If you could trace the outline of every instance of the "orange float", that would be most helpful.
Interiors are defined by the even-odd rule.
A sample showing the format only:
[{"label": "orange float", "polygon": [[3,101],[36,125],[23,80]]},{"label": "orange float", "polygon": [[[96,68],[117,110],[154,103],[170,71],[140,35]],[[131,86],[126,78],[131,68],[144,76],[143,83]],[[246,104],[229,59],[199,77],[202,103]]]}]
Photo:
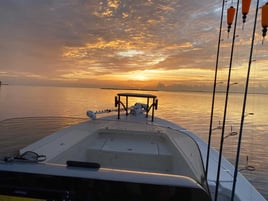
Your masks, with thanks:
[{"label": "orange float", "polygon": [[268,24],[268,1],[262,8],[262,23],[261,21],[263,29],[262,32],[263,40],[266,35]]},{"label": "orange float", "polygon": [[232,5],[231,7],[227,9],[227,18],[228,30],[228,34],[230,32],[231,26],[232,25],[235,13],[235,9],[236,10]]},{"label": "orange float", "polygon": [[243,22],[244,24],[246,22],[246,18],[250,8],[251,0],[242,0],[242,12],[243,18],[242,16]]}]

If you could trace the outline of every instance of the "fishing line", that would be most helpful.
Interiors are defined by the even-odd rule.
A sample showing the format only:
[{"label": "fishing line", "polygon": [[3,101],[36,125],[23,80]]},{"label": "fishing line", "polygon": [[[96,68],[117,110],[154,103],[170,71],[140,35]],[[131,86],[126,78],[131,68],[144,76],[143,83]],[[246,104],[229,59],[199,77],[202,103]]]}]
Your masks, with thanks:
[{"label": "fishing line", "polygon": [[225,124],[227,114],[228,102],[229,91],[230,85],[231,76],[232,68],[233,56],[235,40],[236,36],[236,32],[237,20],[239,4],[239,0],[237,2],[237,3],[235,15],[235,19],[233,35],[231,53],[229,66],[229,70],[227,83],[225,101],[224,113],[223,118],[222,131],[220,143],[220,148],[218,162],[217,174],[215,191],[215,195],[214,200],[217,201],[218,196],[219,184],[220,174],[221,170],[221,166],[223,147],[224,140]]},{"label": "fishing line", "polygon": [[213,123],[214,110],[215,98],[217,82],[218,67],[219,61],[219,57],[221,41],[222,29],[223,20],[223,16],[225,4],[225,0],[223,0],[222,3],[222,9],[221,14],[220,27],[218,39],[218,44],[216,60],[215,73],[214,78],[213,93],[212,97],[211,112],[210,120],[209,133],[208,142],[207,151],[206,166],[205,173],[206,179],[208,175],[209,157],[210,153],[211,139]]},{"label": "fishing line", "polygon": [[241,115],[241,119],[239,135],[238,142],[236,158],[235,166],[233,183],[232,192],[231,201],[234,201],[234,198],[236,185],[238,170],[239,161],[240,155],[241,144],[243,131],[244,120],[245,116],[245,112],[247,100],[248,89],[250,74],[252,58],[252,55],[254,47],[255,32],[256,28],[256,23],[258,14],[259,0],[257,0],[256,8],[254,25],[253,29],[251,46],[250,53],[250,55],[248,65],[248,69],[246,82],[244,94],[244,99],[242,111]]},{"label": "fishing line", "polygon": [[[255,171],[255,167],[251,165],[250,164],[249,160],[254,157],[254,153],[255,153],[254,149],[255,139],[254,124],[252,120],[251,121],[250,125],[246,126],[248,127],[247,131],[248,129],[248,134],[251,135],[247,138],[250,139],[248,142],[246,157],[246,164],[244,168],[246,170],[250,172],[251,172]],[[247,118],[250,113],[245,114],[247,115]],[[253,116],[253,113],[252,114]]]},{"label": "fishing line", "polygon": [[[248,110],[246,114],[247,118],[251,117],[250,118],[249,123],[250,121],[250,125],[248,125],[248,132],[250,135],[250,143],[247,152],[246,161],[246,165],[245,169],[251,172],[255,171],[256,170],[254,166],[249,165],[249,162],[252,157],[254,161],[255,149],[254,151],[256,141],[255,140],[255,133],[256,127],[254,113],[256,104],[255,100],[257,100],[253,97],[251,102],[251,106],[252,106],[251,110]],[[256,60],[258,52],[258,45],[256,45],[255,48],[255,50],[253,54],[254,59],[252,60],[253,64],[253,68],[251,70],[251,89],[253,89],[251,94],[256,94],[256,72],[257,60]]]}]

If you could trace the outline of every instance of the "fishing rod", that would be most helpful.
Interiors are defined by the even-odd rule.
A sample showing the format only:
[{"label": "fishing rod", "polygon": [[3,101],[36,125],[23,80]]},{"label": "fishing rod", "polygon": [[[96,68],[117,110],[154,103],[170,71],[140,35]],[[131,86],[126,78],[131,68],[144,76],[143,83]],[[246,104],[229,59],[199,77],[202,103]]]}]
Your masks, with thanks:
[{"label": "fishing rod", "polygon": [[[233,35],[231,51],[230,59],[228,76],[226,92],[225,101],[224,113],[223,120],[221,137],[220,144],[219,156],[218,161],[217,176],[216,181],[215,194],[214,201],[217,201],[218,196],[219,184],[220,175],[221,169],[221,165],[223,149],[224,137],[225,129],[225,125],[227,113],[228,103],[229,92],[231,76],[232,68],[234,47],[236,35],[236,30],[238,13],[237,11],[239,7],[239,0],[237,0],[237,3],[235,15],[235,19]],[[233,7],[232,10],[234,9]]]},{"label": "fishing rod", "polygon": [[222,28],[223,20],[223,16],[225,4],[225,0],[223,0],[222,3],[222,7],[220,23],[220,27],[218,39],[218,45],[216,59],[215,73],[214,78],[213,94],[212,97],[211,111],[210,120],[209,133],[208,142],[207,151],[206,164],[205,173],[207,179],[208,173],[209,160],[210,152],[211,141],[212,131],[213,121],[214,113],[215,95],[216,94],[217,78],[218,70],[219,56],[221,40]]},{"label": "fishing rod", "polygon": [[245,112],[247,100],[248,89],[250,74],[252,60],[252,56],[254,47],[255,34],[256,28],[257,19],[259,6],[259,0],[257,0],[256,6],[255,19],[253,29],[251,45],[250,54],[248,65],[248,68],[246,82],[245,86],[244,95],[243,106],[241,115],[240,128],[239,134],[238,141],[236,156],[235,168],[234,172],[233,181],[232,192],[231,197],[231,201],[234,201],[234,198],[236,185],[238,170],[239,161],[240,157],[241,144],[243,131],[244,120],[245,116]]}]

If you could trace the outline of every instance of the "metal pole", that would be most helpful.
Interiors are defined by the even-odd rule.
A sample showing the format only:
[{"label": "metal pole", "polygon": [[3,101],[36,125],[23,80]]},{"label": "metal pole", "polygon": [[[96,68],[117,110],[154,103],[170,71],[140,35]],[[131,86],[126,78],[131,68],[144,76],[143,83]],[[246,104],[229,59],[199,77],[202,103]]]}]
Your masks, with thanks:
[{"label": "metal pole", "polygon": [[255,34],[257,18],[258,14],[259,4],[259,0],[257,0],[256,8],[254,25],[253,29],[251,45],[250,54],[248,65],[248,69],[246,82],[245,86],[244,97],[243,106],[241,116],[240,129],[238,141],[237,149],[235,166],[232,191],[231,201],[234,201],[234,198],[236,185],[238,170],[239,161],[240,155],[241,144],[243,131],[243,126],[244,122],[246,105],[247,101],[248,87],[250,75],[251,66],[253,50],[254,46]]},{"label": "metal pole", "polygon": [[230,84],[232,67],[233,56],[235,40],[236,36],[236,29],[238,12],[239,4],[239,0],[237,0],[236,12],[235,19],[233,35],[231,53],[229,66],[229,70],[227,83],[226,94],[224,112],[223,121],[221,137],[219,154],[218,163],[217,175],[216,182],[215,195],[215,199],[213,200],[217,201],[218,195],[219,184],[221,165],[222,156],[224,139],[225,125],[227,113],[228,104],[228,100]]},{"label": "metal pole", "polygon": [[225,0],[223,0],[222,3],[222,9],[221,14],[220,27],[218,40],[218,44],[216,60],[215,72],[214,79],[213,93],[212,98],[211,111],[210,122],[209,131],[208,144],[207,149],[206,166],[205,170],[206,177],[207,179],[208,173],[209,160],[210,150],[211,143],[212,129],[213,123],[214,109],[215,97],[217,81],[218,66],[219,60],[220,45],[221,41],[222,26],[223,22],[223,16],[224,10]]}]

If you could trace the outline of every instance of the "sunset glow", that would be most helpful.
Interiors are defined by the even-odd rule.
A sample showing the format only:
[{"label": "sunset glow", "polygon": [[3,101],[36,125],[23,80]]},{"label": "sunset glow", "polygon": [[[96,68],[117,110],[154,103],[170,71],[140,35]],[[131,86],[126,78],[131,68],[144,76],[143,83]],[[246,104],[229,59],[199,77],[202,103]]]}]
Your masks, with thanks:
[{"label": "sunset glow", "polygon": [[[104,87],[131,87],[141,86],[145,88],[167,90],[180,90],[184,87],[199,90],[211,90],[213,84],[221,6],[221,1],[207,0],[202,3],[198,0],[187,2],[179,0],[155,1],[126,1],[115,0],[87,2],[83,1],[68,1],[43,2],[26,0],[21,2],[0,1],[1,15],[1,54],[0,81],[11,84],[33,84],[65,86]],[[238,24],[233,63],[232,81],[240,83],[237,87],[243,88],[242,80],[245,78],[248,64],[254,13],[254,5],[247,18],[246,25],[242,31],[242,17],[240,11]],[[268,55],[266,40],[262,46],[261,26],[258,22],[256,33],[252,80],[255,88],[261,85],[261,90],[268,91],[267,75]],[[219,63],[219,79],[225,81],[227,79],[230,56],[232,30],[228,37],[226,32],[227,28],[226,22],[224,20]],[[261,4],[266,3],[262,0]]]}]

